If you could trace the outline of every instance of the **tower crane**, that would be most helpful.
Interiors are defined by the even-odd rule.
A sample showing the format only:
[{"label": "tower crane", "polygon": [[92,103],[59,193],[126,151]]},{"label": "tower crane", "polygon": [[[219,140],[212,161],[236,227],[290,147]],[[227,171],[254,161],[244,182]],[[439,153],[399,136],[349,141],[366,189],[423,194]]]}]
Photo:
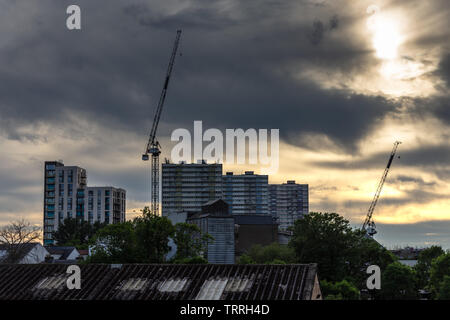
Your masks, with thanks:
[{"label": "tower crane", "polygon": [[371,204],[370,206],[362,228],[371,238],[377,233],[375,224],[372,218],[373,213],[378,200],[383,186],[386,179],[396,152],[399,144],[401,144],[401,141],[396,141],[391,152],[388,162],[381,179],[379,183]]},{"label": "tower crane", "polygon": [[181,35],[181,30],[177,30],[177,32],[173,48],[169,62],[163,87],[157,107],[148,141],[142,159],[144,161],[149,161],[149,153],[151,157],[151,213],[155,214],[159,214],[159,180],[160,176],[159,161],[159,156],[161,153],[160,148],[161,146],[156,138],[156,134],[163,107],[167,92],[168,86],[173,68],[178,47]]}]

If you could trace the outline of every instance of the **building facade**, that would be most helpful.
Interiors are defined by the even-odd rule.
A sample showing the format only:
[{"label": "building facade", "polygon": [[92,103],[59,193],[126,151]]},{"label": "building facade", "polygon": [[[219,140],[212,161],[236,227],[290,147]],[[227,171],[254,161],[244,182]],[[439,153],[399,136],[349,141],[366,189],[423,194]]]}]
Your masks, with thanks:
[{"label": "building facade", "polygon": [[227,172],[223,177],[223,199],[230,205],[230,213],[234,215],[266,214],[269,214],[268,181],[268,175],[258,175],[251,171],[247,171],[242,175],[235,175],[231,172]]},{"label": "building facade", "polygon": [[114,223],[125,221],[126,195],[126,190],[109,187],[87,187],[87,175],[85,169],[75,166],[66,166],[60,161],[45,161],[44,178],[44,245],[50,245],[54,244],[52,234],[57,230],[59,225],[67,218],[75,218],[88,221],[91,223],[98,222]]},{"label": "building facade", "polygon": [[207,233],[213,237],[213,241],[208,243],[207,248],[206,257],[209,263],[216,264],[235,264],[235,243],[234,228],[235,230],[234,216],[229,214],[229,207],[227,203],[221,199],[213,200],[203,205],[200,212],[187,217],[187,223],[197,225],[203,234]]},{"label": "building facade", "polygon": [[269,184],[269,210],[271,215],[276,218],[280,230],[285,230],[294,225],[296,220],[301,218],[309,212],[309,195],[308,184],[298,184],[291,180],[284,184]]},{"label": "building facade", "polygon": [[194,164],[179,163],[181,164],[162,163],[162,215],[165,216],[172,212],[186,211],[191,212],[200,211],[203,204],[209,201],[222,198],[222,164],[207,164],[204,160]]},{"label": "building facade", "polygon": [[125,221],[126,195],[126,190],[109,186],[107,187],[87,187],[87,220],[91,223],[98,222],[105,222],[109,224],[118,223]]}]

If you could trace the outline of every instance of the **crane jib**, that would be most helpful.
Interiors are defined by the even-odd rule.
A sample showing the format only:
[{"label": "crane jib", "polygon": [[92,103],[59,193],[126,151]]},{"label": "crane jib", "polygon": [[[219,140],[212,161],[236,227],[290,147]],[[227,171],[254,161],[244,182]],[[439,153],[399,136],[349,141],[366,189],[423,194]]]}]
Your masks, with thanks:
[{"label": "crane jib", "polygon": [[388,168],[390,168],[391,165],[394,157],[394,154],[392,154],[388,162],[387,167]]}]

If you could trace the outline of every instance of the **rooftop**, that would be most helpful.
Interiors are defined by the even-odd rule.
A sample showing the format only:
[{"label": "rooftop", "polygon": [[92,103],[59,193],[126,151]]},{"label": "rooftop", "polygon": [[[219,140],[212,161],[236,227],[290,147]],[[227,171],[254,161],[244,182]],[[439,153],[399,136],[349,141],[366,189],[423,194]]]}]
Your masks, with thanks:
[{"label": "rooftop", "polygon": [[82,277],[80,290],[68,290],[65,282],[70,275],[66,273],[67,265],[55,264],[13,265],[0,265],[0,300],[186,300],[307,300],[319,297],[312,297],[316,283],[317,266],[313,264],[279,265],[220,265],[206,264],[202,265],[152,264],[129,264],[119,265],[93,264],[79,265]]}]

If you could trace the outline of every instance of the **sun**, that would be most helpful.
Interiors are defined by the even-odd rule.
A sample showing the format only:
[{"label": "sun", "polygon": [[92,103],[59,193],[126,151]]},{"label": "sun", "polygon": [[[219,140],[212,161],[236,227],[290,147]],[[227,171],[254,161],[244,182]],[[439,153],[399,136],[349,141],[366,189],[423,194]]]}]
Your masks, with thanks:
[{"label": "sun", "polygon": [[381,59],[393,59],[397,58],[398,54],[398,48],[401,43],[401,39],[395,24],[389,21],[380,21],[375,30],[373,35],[372,42],[373,46],[376,51],[376,56]]},{"label": "sun", "polygon": [[379,7],[373,6],[368,8],[368,13],[372,14],[368,20],[367,25],[372,34],[372,44],[378,58],[387,60],[396,59],[398,56],[398,49],[402,41],[399,31],[399,28],[395,20],[391,17],[387,16],[383,13],[381,13]]}]

